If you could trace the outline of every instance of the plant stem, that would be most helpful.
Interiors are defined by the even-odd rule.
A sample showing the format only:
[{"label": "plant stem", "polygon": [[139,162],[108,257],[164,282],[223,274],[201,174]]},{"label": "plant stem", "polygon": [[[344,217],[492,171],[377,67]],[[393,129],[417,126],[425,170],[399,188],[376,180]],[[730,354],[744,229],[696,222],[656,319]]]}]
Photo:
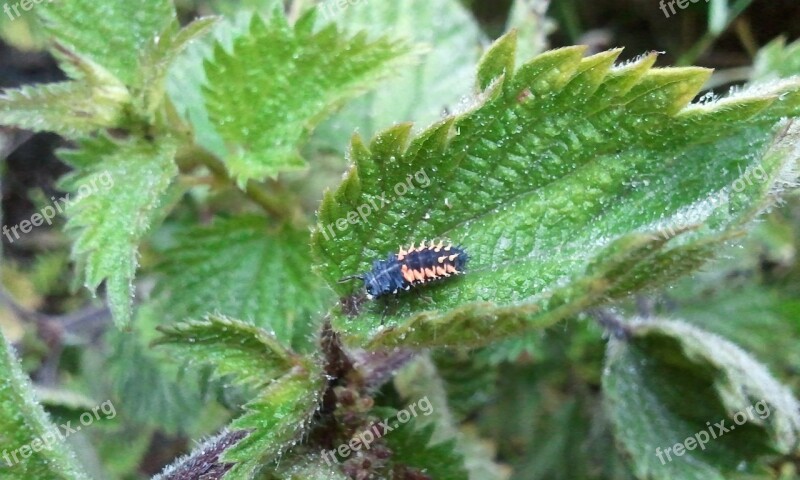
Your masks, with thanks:
[{"label": "plant stem", "polygon": [[[196,145],[193,145],[186,150],[178,154],[178,163],[182,169],[187,170],[199,164],[205,166],[216,177],[232,185],[236,185],[235,180],[231,177],[222,161],[215,155],[203,148]],[[271,194],[260,184],[250,179],[246,185],[244,192],[247,197],[272,216],[280,219],[293,218],[295,213],[287,210],[284,201]]]}]

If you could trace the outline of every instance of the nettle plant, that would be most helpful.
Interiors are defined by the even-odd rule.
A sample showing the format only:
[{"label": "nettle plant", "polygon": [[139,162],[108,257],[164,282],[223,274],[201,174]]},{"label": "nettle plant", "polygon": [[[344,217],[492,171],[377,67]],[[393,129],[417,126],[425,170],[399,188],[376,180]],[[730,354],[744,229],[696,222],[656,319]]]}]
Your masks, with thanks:
[{"label": "nettle plant", "polygon": [[[21,128],[56,132],[74,142],[59,155],[73,169],[60,184],[69,193],[105,174],[114,185],[69,205],[66,216],[76,271],[92,293],[102,284],[117,328],[108,343],[129,370],[153,371],[158,363],[149,351],[167,352],[185,386],[182,408],[134,398],[177,395],[149,376],[119,378],[117,411],[169,430],[214,431],[188,427],[174,410],[203,411],[195,386],[225,384],[234,419],[156,478],[381,478],[414,479],[507,478],[508,473],[476,439],[458,428],[431,350],[479,348],[494,358],[512,358],[522,339],[571,319],[599,318],[611,333],[602,381],[606,405],[619,444],[637,478],[722,478],[759,471],[767,460],[796,453],[800,424],[798,402],[758,362],[726,340],[676,320],[627,319],[602,308],[696,271],[794,186],[800,149],[800,79],[779,77],[748,85],[725,96],[692,102],[712,72],[702,68],[655,68],[655,52],[620,64],[618,49],[587,56],[583,46],[563,48],[520,59],[513,30],[476,57],[482,37],[454,2],[367,2],[326,20],[298,5],[220,19],[202,18],[181,27],[169,0],[141,2],[73,0],[35,6],[67,81],[5,91],[0,98],[0,122]],[[387,298],[365,301],[362,283],[338,280],[370,270],[373,261],[424,239],[450,240],[470,254],[465,274]],[[0,444],[14,448],[29,444],[52,427],[6,341],[1,344]],[[0,467],[2,478],[90,478],[62,439],[15,465]],[[655,453],[761,401],[771,414],[663,462]],[[457,36],[421,38],[450,50],[424,50],[411,39],[399,40],[367,33],[368,26],[389,32],[398,5],[420,14],[420,25],[442,19],[436,28],[458,30]],[[138,291],[136,278],[156,280],[152,293]],[[344,168],[344,177],[318,198],[332,174]],[[421,410],[404,424],[399,412],[413,404]],[[134,335],[142,341],[132,345],[121,340]]]}]

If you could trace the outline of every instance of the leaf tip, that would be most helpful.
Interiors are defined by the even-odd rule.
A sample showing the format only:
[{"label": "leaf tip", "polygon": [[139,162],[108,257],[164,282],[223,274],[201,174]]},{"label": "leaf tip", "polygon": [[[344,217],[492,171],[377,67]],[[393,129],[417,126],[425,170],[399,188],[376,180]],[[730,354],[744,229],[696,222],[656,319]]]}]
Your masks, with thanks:
[{"label": "leaf tip", "polygon": [[477,77],[479,90],[484,90],[490,86],[495,80],[505,75],[511,75],[514,71],[516,59],[517,38],[518,34],[516,29],[512,29],[493,43],[483,56],[479,63]]}]

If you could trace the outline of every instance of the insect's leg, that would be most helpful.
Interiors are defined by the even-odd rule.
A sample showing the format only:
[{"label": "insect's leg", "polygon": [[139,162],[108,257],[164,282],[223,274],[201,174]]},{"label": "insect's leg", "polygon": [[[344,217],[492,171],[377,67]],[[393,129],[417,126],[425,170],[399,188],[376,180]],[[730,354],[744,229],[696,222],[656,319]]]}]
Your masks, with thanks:
[{"label": "insect's leg", "polygon": [[383,304],[382,314],[381,319],[381,325],[384,325],[387,314],[392,315],[396,313],[398,309],[400,304],[397,298],[393,296],[385,296],[380,300]]},{"label": "insect's leg", "polygon": [[427,304],[432,305],[434,302],[431,296],[427,295],[424,295],[422,290],[420,289],[413,289],[413,295],[418,299],[423,302]]}]

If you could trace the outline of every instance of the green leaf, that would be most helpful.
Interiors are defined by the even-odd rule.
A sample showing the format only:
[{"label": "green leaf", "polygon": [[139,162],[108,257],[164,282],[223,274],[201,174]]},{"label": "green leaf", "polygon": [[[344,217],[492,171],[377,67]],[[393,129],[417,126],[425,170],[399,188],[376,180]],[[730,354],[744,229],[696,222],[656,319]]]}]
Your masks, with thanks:
[{"label": "green leaf", "polygon": [[400,64],[409,49],[403,44],[384,40],[368,41],[364,34],[348,39],[332,25],[317,32],[313,30],[314,16],[312,12],[300,19],[295,27],[290,26],[282,13],[276,12],[266,19],[254,14],[248,33],[235,39],[231,53],[218,44],[213,59],[205,64],[209,84],[204,92],[210,118],[225,142],[227,149],[225,163],[242,186],[249,179],[262,179],[287,171],[303,169],[307,165],[297,150],[298,145],[315,125],[342,103],[367,88]]},{"label": "green leaf", "polygon": [[[432,352],[432,357],[446,389],[448,406],[456,422],[460,423],[470,418],[471,415],[487,405],[495,396],[497,382],[500,377],[498,369],[488,362],[487,358],[492,359],[493,350],[439,349]],[[498,342],[497,347],[504,347],[504,343]],[[501,351],[506,354],[510,348],[506,348]],[[512,358],[519,358],[518,354]]]},{"label": "green leaf", "polygon": [[785,38],[778,38],[759,50],[754,62],[753,72],[751,76],[752,81],[757,82],[770,81],[782,78],[788,78],[794,76],[800,76],[800,40],[787,45]]},{"label": "green leaf", "polygon": [[193,41],[207,33],[218,19],[213,17],[198,18],[185,27],[180,28],[176,20],[169,25],[166,30],[156,37],[154,41],[149,43],[146,50],[142,53],[140,61],[141,67],[138,89],[141,96],[141,111],[150,116],[161,106],[166,92],[166,82],[169,70],[175,60],[188,46]]},{"label": "green leaf", "polygon": [[513,46],[508,36],[497,43],[480,64],[480,83],[491,85],[474,108],[412,137],[408,124],[392,127],[367,144],[354,137],[349,154],[353,165],[338,189],[325,195],[311,243],[319,271],[340,296],[356,295],[363,287],[355,282],[337,284],[340,278],[370,270],[372,261],[413,243],[443,238],[464,246],[471,258],[464,275],[399,296],[387,304],[365,303],[359,311],[333,310],[333,324],[348,343],[374,347],[404,345],[479,345],[550,325],[592,306],[670,280],[699,267],[716,249],[771,203],[796,178],[792,171],[799,157],[800,127],[780,120],[800,113],[800,82],[784,81],[741,91],[714,102],[688,105],[710,73],[700,68],[653,69],[654,54],[621,66],[613,66],[618,50],[582,58],[582,46],[547,51],[513,73]]},{"label": "green leaf", "polygon": [[0,371],[4,377],[0,379],[0,444],[3,450],[0,465],[0,478],[12,480],[26,480],[34,478],[59,479],[89,479],[88,475],[82,470],[61,436],[62,429],[51,423],[43,409],[35,400],[30,381],[20,366],[4,336],[0,333]]},{"label": "green leaf", "polygon": [[[743,347],[769,366],[779,377],[796,381],[795,368],[800,362],[800,346],[795,340],[800,334],[800,300],[763,286],[749,284],[739,287],[719,278],[714,286],[694,278],[692,282],[683,282],[682,288],[670,290],[670,299],[680,307],[675,313],[684,320],[728,339]],[[708,288],[698,293],[700,284]],[[715,287],[720,287],[718,291],[709,291]]]},{"label": "green leaf", "polygon": [[436,367],[428,356],[420,355],[395,376],[395,386],[400,394],[409,402],[420,404],[422,397],[429,402],[430,410],[415,418],[414,424],[403,427],[399,431],[420,430],[394,439],[393,435],[385,437],[394,451],[396,462],[416,467],[423,471],[433,473],[433,478],[452,479],[503,480],[509,477],[494,461],[492,453],[482,446],[477,439],[457,429],[455,421],[449,407],[444,383],[437,371]]},{"label": "green leaf", "polygon": [[[512,467],[517,476],[511,478],[529,480],[566,480],[595,478],[622,480],[633,479],[626,464],[615,448],[610,421],[603,407],[600,390],[602,363],[605,347],[599,340],[603,332],[597,322],[580,319],[565,322],[559,327],[527,335],[541,338],[532,356],[524,355],[494,368],[500,372],[486,406],[476,415],[481,433],[497,444],[497,456]],[[502,343],[486,349],[494,355],[499,353]]]},{"label": "green leaf", "polygon": [[177,350],[181,355],[213,365],[219,375],[234,375],[238,382],[255,387],[262,387],[290,370],[297,362],[294,354],[285,348],[276,338],[260,328],[238,321],[219,316],[210,316],[205,320],[158,327],[162,335],[155,341],[155,345],[178,345],[183,348]]},{"label": "green leaf", "polygon": [[[204,389],[208,386],[208,371],[198,372],[188,371],[185,365],[174,362],[172,357],[165,350],[148,348],[155,332],[154,327],[162,322],[162,310],[156,310],[150,303],[137,308],[133,324],[124,331],[112,328],[106,333],[105,341],[108,345],[107,352],[98,352],[93,356],[89,353],[84,354],[83,373],[86,378],[106,380],[113,398],[125,398],[124,417],[136,425],[158,429],[168,433],[177,434],[195,431],[197,425],[203,418],[202,412],[207,400]],[[219,420],[220,425],[226,421],[224,417]],[[156,419],[153,412],[159,412]]]},{"label": "green leaf", "polygon": [[245,413],[230,424],[229,428],[234,431],[248,431],[248,435],[224,454],[223,461],[236,464],[230,472],[231,478],[247,478],[263,463],[271,460],[297,442],[305,431],[320,401],[326,382],[320,367],[309,358],[298,356],[283,346],[275,337],[256,327],[240,321],[213,316],[204,321],[159,327],[163,335],[154,343],[178,345],[178,354],[195,360],[212,364],[219,375],[231,375],[239,382],[259,389],[257,395],[244,406]]},{"label": "green leaf", "polygon": [[277,229],[269,227],[265,217],[244,216],[230,219],[218,219],[210,226],[192,227],[178,232],[176,243],[163,254],[164,262],[159,269],[161,273],[157,286],[157,300],[162,303],[168,321],[181,321],[200,318],[208,313],[217,312],[230,317],[238,318],[270,331],[285,344],[307,344],[322,309],[331,300],[329,291],[320,279],[311,272],[311,262],[307,231],[302,231],[286,226]]},{"label": "green leaf", "polygon": [[[629,338],[610,341],[603,383],[608,408],[616,428],[618,438],[632,458],[638,478],[669,479],[729,479],[735,474],[758,473],[765,467],[758,461],[769,455],[792,453],[797,448],[800,431],[800,405],[788,390],[773,379],[765,367],[735,345],[719,337],[682,322],[655,320],[634,322],[624,327]],[[675,452],[676,444],[685,444]]]},{"label": "green leaf", "polygon": [[[421,427],[417,426],[419,419],[414,419],[386,437],[387,444],[392,451],[395,465],[400,465],[422,473],[430,478],[445,480],[464,480],[472,478],[479,479],[492,477],[469,477],[463,467],[464,458],[456,449],[455,441],[451,439],[443,442],[437,442],[433,439],[435,426],[431,424]],[[414,478],[413,474],[408,477]]]},{"label": "green leaf", "polygon": [[63,203],[68,218],[66,230],[76,237],[71,252],[83,275],[85,286],[92,292],[105,280],[108,299],[115,322],[124,326],[130,319],[134,290],[133,281],[137,265],[138,245],[151,226],[162,200],[178,172],[173,160],[176,150],[174,142],[168,138],[161,138],[153,142],[141,139],[131,139],[116,143],[105,136],[83,141],[78,149],[62,152],[60,157],[77,169],[62,180],[62,187],[72,196],[55,205],[60,208]]},{"label": "green leaf", "polygon": [[73,138],[92,133],[103,128],[117,127],[123,124],[126,116],[125,110],[130,101],[130,95],[127,88],[101,67],[87,59],[71,54],[69,58],[75,69],[83,73],[84,79],[80,82],[73,81],[21,87],[4,91],[0,98],[0,124],[10,125],[35,131],[51,131]]},{"label": "green leaf", "polygon": [[505,75],[511,76],[515,70],[516,60],[517,38],[517,32],[513,30],[494,43],[480,61],[478,66],[477,79],[479,89],[486,90],[498,78]]},{"label": "green leaf", "polygon": [[[104,67],[126,85],[130,85],[134,83],[139,66],[138,59],[140,52],[147,50],[150,44],[177,18],[171,0],[156,0],[140,3],[123,0],[111,0],[100,3],[87,0],[71,0],[62,2],[47,2],[36,6],[37,12],[44,20],[49,32],[58,42],[74,52],[87,56]],[[74,70],[66,64],[66,70],[71,76],[76,77]]]},{"label": "green leaf", "polygon": [[300,442],[304,435],[308,433],[314,415],[321,401],[326,382],[322,371],[309,362],[304,360],[283,376],[271,384],[256,397],[245,405],[246,413],[232,422],[229,428],[237,430],[247,430],[251,433],[223,456],[225,462],[237,462],[231,471],[231,478],[241,478],[236,475],[247,475],[256,470],[264,463],[275,460],[284,452]]},{"label": "green leaf", "polygon": [[226,153],[225,143],[210,120],[203,95],[202,86],[208,83],[203,64],[213,56],[214,45],[218,43],[228,50],[232,49],[233,39],[246,34],[252,14],[242,12],[233,19],[223,18],[212,26],[210,32],[198,41],[190,44],[175,60],[169,68],[167,83],[167,92],[178,113],[192,126],[195,142],[219,157],[224,157]]},{"label": "green leaf", "polygon": [[355,131],[366,137],[370,137],[386,126],[399,122],[412,121],[424,126],[440,119],[443,111],[463,108],[462,100],[472,89],[474,82],[474,66],[480,58],[480,48],[487,40],[471,13],[458,0],[398,0],[393,2],[379,1],[356,2],[339,12],[336,1],[325,2],[319,7],[321,16],[337,23],[351,32],[365,30],[373,35],[381,35],[388,31],[399,37],[408,38],[425,47],[418,64],[404,69],[393,78],[382,83],[381,87],[349,103],[343,110],[321,125],[314,133],[313,142],[317,148],[344,154],[346,140]]}]

